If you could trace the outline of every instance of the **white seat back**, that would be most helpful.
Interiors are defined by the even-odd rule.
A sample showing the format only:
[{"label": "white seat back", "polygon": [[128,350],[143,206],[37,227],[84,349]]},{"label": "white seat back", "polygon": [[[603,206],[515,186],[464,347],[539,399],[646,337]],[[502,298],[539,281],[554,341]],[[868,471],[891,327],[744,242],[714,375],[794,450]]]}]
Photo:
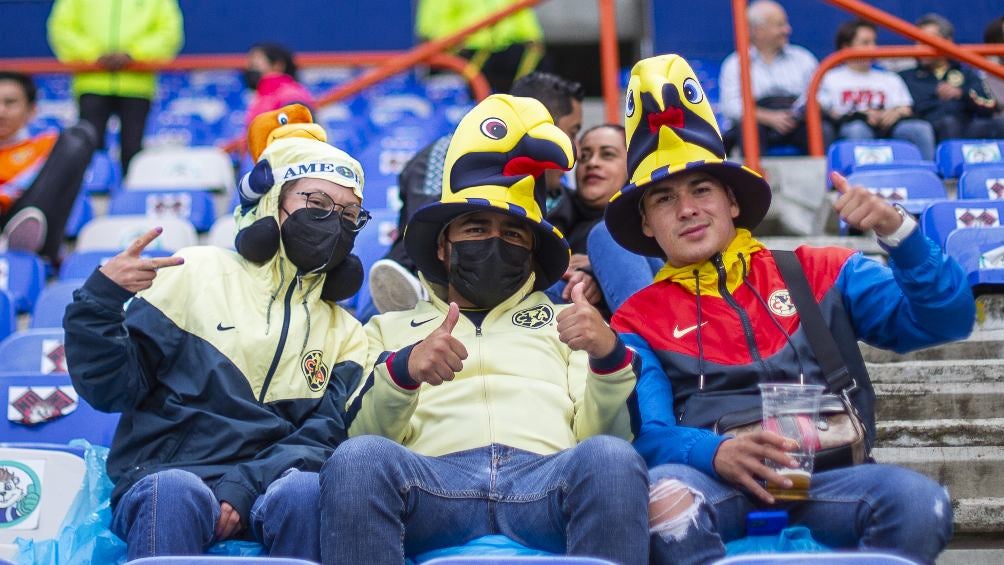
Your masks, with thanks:
[{"label": "white seat back", "polygon": [[200,189],[218,191],[230,191],[235,185],[235,175],[233,163],[227,153],[217,147],[161,147],[140,151],[131,162],[128,173],[123,183],[123,187],[128,190],[163,190],[180,189],[187,190]]},{"label": "white seat back", "polygon": [[195,229],[189,221],[175,217],[151,218],[145,215],[100,216],[86,224],[79,234],[76,247],[76,251],[101,250],[119,250],[124,249],[143,233],[157,226],[163,226],[163,233],[146,247],[148,249],[159,249],[173,252],[185,247],[198,245],[198,237]]}]

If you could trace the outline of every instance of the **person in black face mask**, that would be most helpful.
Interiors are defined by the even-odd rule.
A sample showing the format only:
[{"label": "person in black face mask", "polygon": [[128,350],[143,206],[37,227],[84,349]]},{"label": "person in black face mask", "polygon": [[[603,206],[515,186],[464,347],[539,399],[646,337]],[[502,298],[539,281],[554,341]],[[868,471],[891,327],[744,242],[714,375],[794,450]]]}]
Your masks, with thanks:
[{"label": "person in black face mask", "polygon": [[537,100],[495,94],[479,104],[460,123],[448,149],[441,200],[416,211],[403,238],[430,296],[411,309],[372,316],[365,328],[375,365],[348,403],[351,439],[340,446],[321,470],[321,563],[394,563],[433,550],[498,532],[524,545],[551,552],[599,557],[623,564],[648,563],[648,490],[644,464],[629,443],[632,395],[637,374],[633,356],[585,297],[581,281],[572,290],[573,304],[557,305],[543,292],[564,274],[569,261],[569,247],[562,234],[543,219],[544,171],[572,167],[572,144]]}]

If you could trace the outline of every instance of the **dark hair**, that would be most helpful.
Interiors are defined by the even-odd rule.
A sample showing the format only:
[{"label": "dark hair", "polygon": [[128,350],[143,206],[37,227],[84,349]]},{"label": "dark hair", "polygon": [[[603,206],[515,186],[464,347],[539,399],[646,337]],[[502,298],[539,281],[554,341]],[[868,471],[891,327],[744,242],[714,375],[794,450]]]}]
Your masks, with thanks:
[{"label": "dark hair", "polygon": [[856,19],[845,22],[838,27],[835,39],[835,48],[838,50],[850,45],[856,36],[859,29],[867,28],[877,32],[876,26],[872,23],[863,19]]},{"label": "dark hair", "polygon": [[294,61],[292,52],[285,47],[277,43],[260,43],[253,46],[251,49],[261,51],[267,60],[272,64],[281,63],[283,73],[295,79],[297,78],[298,69]]},{"label": "dark hair", "polygon": [[572,100],[582,101],[584,97],[584,90],[580,83],[567,80],[559,76],[549,73],[537,71],[524,76],[515,81],[510,91],[510,95],[534,98],[542,103],[551,115],[555,122],[572,112]]},{"label": "dark hair", "polygon": [[983,37],[984,43],[991,44],[1004,43],[1004,15],[1003,15],[992,20],[985,30]]},{"label": "dark hair", "polygon": [[622,125],[614,123],[603,123],[584,130],[579,136],[578,140],[579,144],[586,136],[595,131],[601,129],[612,129],[618,132],[623,136],[625,136],[625,146],[626,144],[626,130]]},{"label": "dark hair", "polygon": [[939,35],[944,39],[953,39],[954,35],[954,27],[951,22],[939,14],[933,13],[929,13],[922,16],[916,21],[915,26],[920,27],[933,24],[937,26]]},{"label": "dark hair", "polygon": [[37,88],[32,78],[28,75],[23,73],[11,71],[4,71],[0,70],[0,81],[8,80],[16,82],[20,85],[28,101],[29,105],[35,105],[37,98]]}]

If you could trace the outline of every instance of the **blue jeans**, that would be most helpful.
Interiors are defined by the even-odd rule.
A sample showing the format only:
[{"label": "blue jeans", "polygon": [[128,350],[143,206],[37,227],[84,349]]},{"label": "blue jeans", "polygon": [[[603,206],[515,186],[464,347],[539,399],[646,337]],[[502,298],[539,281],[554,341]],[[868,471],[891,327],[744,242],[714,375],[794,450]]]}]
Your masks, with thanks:
[{"label": "blue jeans", "polygon": [[[152,556],[185,555],[201,555],[214,541],[214,529],[220,514],[220,505],[212,491],[198,476],[184,470],[167,470],[146,476],[134,484],[117,503],[112,516],[112,531],[127,542],[129,560]],[[294,469],[273,482],[252,506],[249,528],[255,539],[265,546],[271,556],[295,557],[317,561],[319,557],[318,539],[319,535],[318,473],[301,472]]]},{"label": "blue jeans", "polygon": [[385,437],[361,436],[341,444],[321,469],[321,546],[322,564],[401,564],[406,556],[462,544],[485,535],[502,534],[523,545],[556,553],[603,558],[619,563],[648,564],[648,482],[644,463],[627,441],[605,436],[593,437],[570,449],[544,456],[496,444],[437,457],[419,455]]},{"label": "blue jeans", "polygon": [[[952,536],[952,506],[946,491],[938,484],[919,473],[900,467],[877,464],[867,464],[813,474],[809,501],[781,503],[775,507],[789,511],[790,523],[808,527],[816,541],[833,548],[857,548],[900,553],[903,557],[931,564]],[[745,536],[745,520],[748,513],[763,508],[763,504],[743,491],[716,480],[691,466],[672,464],[655,467],[649,472],[652,486],[665,479],[677,479],[705,497],[694,521],[682,538],[668,540],[652,535],[652,562],[681,564],[710,562],[725,555],[724,543]]]},{"label": "blue jeans", "polygon": [[[930,123],[921,119],[903,119],[894,125],[888,137],[908,141],[917,146],[923,159],[928,160],[934,160],[936,146],[934,129]],[[842,139],[859,140],[876,139],[875,130],[864,120],[854,120],[841,125],[838,134],[838,138]]]},{"label": "blue jeans", "polygon": [[614,312],[632,295],[652,283],[654,274],[658,272],[665,263],[663,260],[635,254],[621,247],[612,237],[604,222],[599,222],[590,232],[587,242],[587,246],[590,264],[596,279],[600,286],[610,311]]}]

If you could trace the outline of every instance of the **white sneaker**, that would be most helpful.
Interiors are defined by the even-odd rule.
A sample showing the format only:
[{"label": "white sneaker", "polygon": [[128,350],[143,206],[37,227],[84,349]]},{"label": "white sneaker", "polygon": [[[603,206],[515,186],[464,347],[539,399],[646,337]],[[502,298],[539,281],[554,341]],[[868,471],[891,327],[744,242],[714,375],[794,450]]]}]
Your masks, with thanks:
[{"label": "white sneaker", "polygon": [[6,243],[6,248],[10,250],[37,253],[41,248],[45,241],[47,226],[47,222],[43,213],[37,207],[27,207],[16,213],[9,221],[4,228],[2,236]]},{"label": "white sneaker", "polygon": [[371,267],[369,273],[369,286],[371,298],[374,305],[380,313],[409,310],[415,307],[419,301],[425,297],[425,292],[418,279],[404,267],[395,261],[387,259],[382,259],[375,262]]}]

